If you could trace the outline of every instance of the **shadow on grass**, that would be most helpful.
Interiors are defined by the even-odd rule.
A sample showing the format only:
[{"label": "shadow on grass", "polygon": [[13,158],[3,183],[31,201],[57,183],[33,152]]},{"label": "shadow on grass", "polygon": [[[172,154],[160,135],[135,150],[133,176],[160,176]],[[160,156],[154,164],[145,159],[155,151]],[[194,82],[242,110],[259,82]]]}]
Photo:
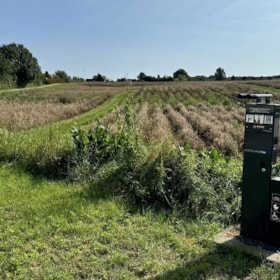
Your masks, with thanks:
[{"label": "shadow on grass", "polygon": [[151,279],[156,280],[177,280],[210,279],[243,279],[247,277],[250,273],[253,270],[259,266],[264,262],[262,259],[251,256],[242,252],[237,249],[235,249],[221,245],[217,245],[211,252],[199,258],[186,263],[182,266]]},{"label": "shadow on grass", "polygon": [[89,185],[88,189],[87,187],[84,193],[83,192],[84,197],[91,201],[102,200],[110,198],[116,195],[117,194],[116,189],[119,181],[120,171],[121,173],[120,168],[116,165],[112,166],[110,165],[106,166],[106,165],[97,170],[93,177],[93,181],[88,184]]},{"label": "shadow on grass", "polygon": [[[199,257],[194,257],[182,265],[164,273],[151,279],[155,280],[190,279],[243,279],[249,276],[253,271],[264,263],[264,260],[251,256],[231,248],[220,245],[210,249],[209,253]],[[79,217],[79,211],[83,211],[83,207],[102,200],[110,199],[115,193],[114,188],[117,184],[119,178],[122,174],[120,168],[116,167],[108,166],[96,174],[96,181],[91,184],[85,191],[83,188],[77,188],[77,191],[71,191],[71,188],[63,188],[64,191],[58,194],[59,186],[51,188],[51,186],[46,186],[50,188],[50,192],[44,191],[48,194],[53,192],[53,196],[49,195],[44,198],[39,197],[42,204],[36,204],[30,208],[23,209],[25,217],[32,221],[35,212],[37,217],[45,218],[49,216],[51,217],[57,215],[72,219],[72,213],[74,208],[76,212],[75,217]],[[42,189],[41,183],[44,183],[44,179],[35,177],[30,181],[33,188]],[[126,207],[132,213],[137,210],[137,205],[127,203]]]}]

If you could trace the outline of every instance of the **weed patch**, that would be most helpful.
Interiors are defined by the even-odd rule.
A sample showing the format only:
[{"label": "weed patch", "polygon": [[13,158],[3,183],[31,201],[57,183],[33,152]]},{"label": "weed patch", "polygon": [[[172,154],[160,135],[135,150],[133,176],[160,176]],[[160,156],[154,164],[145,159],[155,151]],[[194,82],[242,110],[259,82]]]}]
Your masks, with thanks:
[{"label": "weed patch", "polygon": [[180,212],[186,217],[192,219],[205,219],[209,221],[218,221],[227,225],[238,221],[240,212],[240,188],[239,183],[241,176],[241,167],[237,160],[221,155],[215,148],[198,153],[186,148],[177,147],[164,143],[159,146],[149,145],[143,141],[136,132],[138,131],[128,105],[122,118],[123,122],[116,124],[117,128],[113,131],[98,124],[93,131],[88,132],[77,128],[73,130],[73,137],[76,149],[71,160],[71,166],[68,179],[76,181],[93,182],[104,172],[111,172],[115,175],[106,177],[106,184],[111,187],[113,192],[121,194],[137,204],[147,208],[160,209],[172,209]]}]

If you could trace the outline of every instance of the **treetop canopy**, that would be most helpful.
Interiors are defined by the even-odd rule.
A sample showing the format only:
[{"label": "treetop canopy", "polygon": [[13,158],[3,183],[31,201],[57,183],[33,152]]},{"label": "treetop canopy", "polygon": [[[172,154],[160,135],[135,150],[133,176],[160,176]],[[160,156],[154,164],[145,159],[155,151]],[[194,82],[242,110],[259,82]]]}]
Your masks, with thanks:
[{"label": "treetop canopy", "polygon": [[11,43],[9,44],[0,46],[0,82],[6,82],[15,84],[19,87],[25,87],[29,83],[35,80],[41,74],[41,70],[37,60],[28,49],[21,44]]}]

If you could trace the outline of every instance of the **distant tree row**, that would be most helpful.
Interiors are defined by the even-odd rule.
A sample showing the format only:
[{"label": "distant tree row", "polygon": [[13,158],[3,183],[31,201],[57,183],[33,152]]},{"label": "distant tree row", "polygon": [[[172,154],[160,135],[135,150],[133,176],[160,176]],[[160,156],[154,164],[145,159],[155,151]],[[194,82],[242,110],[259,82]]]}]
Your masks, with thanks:
[{"label": "distant tree row", "polygon": [[[158,75],[156,77],[148,75],[147,76],[144,72],[140,72],[136,79],[129,80],[132,81],[145,81],[149,82],[156,81],[186,81],[190,79],[189,75],[187,73],[184,69],[179,69],[173,73],[173,76],[167,76],[165,75],[161,77],[162,76]],[[119,79],[116,80],[120,82],[122,81],[126,81],[128,79],[126,78],[121,78]]]},{"label": "distant tree row", "polygon": [[[173,76],[163,76],[161,77],[160,75],[154,76],[147,75],[143,72],[140,72],[136,79],[128,79],[131,81],[143,81],[147,82],[160,81],[210,81],[217,80],[215,81],[232,80],[253,80],[274,79],[280,79],[280,75],[268,76],[261,76],[257,77],[253,76],[235,76],[227,77],[225,71],[222,67],[218,67],[213,75],[207,76],[200,75],[194,76],[189,76],[187,72],[183,69],[179,69],[173,73]],[[121,79],[117,79],[117,81],[127,81],[127,79],[125,78],[119,78]]]},{"label": "distant tree row", "polygon": [[[223,80],[227,79],[226,74],[223,68],[219,67],[216,71],[214,75],[208,77],[204,76],[196,76],[192,77],[188,75],[187,71],[181,68],[174,72],[172,76],[165,76],[167,75],[161,76],[160,75],[154,76],[147,75],[143,72],[140,72],[136,79],[128,79],[131,81],[153,82],[160,81],[168,82],[169,81],[194,81],[215,80]],[[100,74],[96,74],[92,79],[87,79],[87,81],[108,81],[108,79],[104,76]],[[125,77],[117,79],[118,82],[123,82],[129,80]]]},{"label": "distant tree row", "polygon": [[[28,85],[36,85],[58,83],[79,82],[85,80],[82,78],[68,76],[66,72],[62,70],[58,70],[53,74],[51,74],[47,71],[43,74],[37,60],[28,49],[21,44],[12,43],[10,44],[0,46],[0,88],[7,88],[24,87]],[[226,80],[235,80],[258,79],[267,79],[280,78],[280,76],[264,77],[248,77],[250,76],[239,77],[233,76],[228,78],[223,68],[219,67],[214,74],[208,77],[200,75],[192,77],[183,69],[181,68],[174,72],[172,76],[159,76],[161,75],[153,76],[147,75],[143,72],[140,72],[136,79],[128,79],[131,81],[142,81],[146,82],[159,81],[194,81],[215,80],[219,81]],[[110,80],[104,75],[98,73],[91,78],[86,80],[88,81],[105,82]],[[116,81],[127,81],[127,78],[121,78]]]},{"label": "distant tree row", "polygon": [[92,81],[103,82],[108,81],[107,77],[103,75],[102,76],[99,72],[96,76],[95,74],[92,79],[87,79],[87,81]]},{"label": "distant tree row", "polygon": [[226,74],[223,68],[219,67],[216,71],[214,75],[209,77],[201,76],[197,76],[193,77],[189,76],[187,72],[183,69],[181,68],[174,72],[172,76],[166,76],[160,77],[158,74],[157,77],[149,76],[142,72],[137,76],[137,80],[140,81],[181,81],[200,80],[198,81],[207,80],[225,80],[226,78]]},{"label": "distant tree row", "polygon": [[[140,72],[136,79],[129,79],[124,77],[120,78],[117,79],[118,82],[124,82],[128,80],[133,82],[134,81],[151,82],[158,81],[162,81],[166,82],[171,81],[186,81],[195,80],[199,81],[208,80],[224,80],[226,79],[226,75],[224,70],[220,67],[216,70],[216,71],[214,75],[209,77],[201,76],[197,76],[193,77],[189,76],[187,72],[183,69],[181,68],[174,72],[172,76],[165,76],[167,75],[161,76],[160,75],[154,76],[147,75],[143,72]],[[110,81],[106,76],[99,73],[95,75],[90,79],[85,80],[91,82],[103,82]]]}]

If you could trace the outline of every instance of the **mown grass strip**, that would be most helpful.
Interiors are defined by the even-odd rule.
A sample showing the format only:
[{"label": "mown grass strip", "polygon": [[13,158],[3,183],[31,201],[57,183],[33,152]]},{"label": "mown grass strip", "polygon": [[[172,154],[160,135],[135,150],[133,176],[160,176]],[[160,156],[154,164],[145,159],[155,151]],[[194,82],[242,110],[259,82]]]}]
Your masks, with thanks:
[{"label": "mown grass strip", "polygon": [[33,87],[20,88],[6,89],[0,90],[0,94],[2,93],[19,92],[24,91],[28,91],[26,90],[31,91],[40,89],[51,88],[58,88],[65,87],[65,85],[72,85],[70,84],[63,84],[55,83],[57,84],[52,84]]},{"label": "mown grass strip", "polygon": [[261,85],[257,85],[253,84],[253,86],[256,90],[257,91],[261,90],[262,92],[264,91],[268,93],[277,94],[275,95],[280,95],[280,89],[276,88],[272,86]]},{"label": "mown grass strip", "polygon": [[100,106],[90,111],[73,118],[73,119],[68,120],[60,122],[61,126],[65,128],[66,129],[68,129],[74,124],[81,126],[83,126],[87,125],[100,118],[106,114],[110,112],[115,108],[123,104],[130,94],[130,92],[125,91],[115,96]]},{"label": "mown grass strip", "polygon": [[12,131],[0,130],[0,159],[4,161],[10,161],[15,159],[24,165],[36,165],[40,166],[56,158],[67,150],[71,149],[71,127],[75,125],[82,126],[88,125],[104,115],[108,113],[116,107],[124,103],[130,93],[128,92],[122,92],[109,100],[100,106],[84,114],[69,120],[57,122],[52,124],[29,130],[19,131]]},{"label": "mown grass strip", "polygon": [[51,130],[53,134],[54,133],[65,134],[69,133],[71,128],[73,125],[82,126],[86,126],[92,123],[111,111],[118,106],[121,106],[126,100],[131,93],[129,92],[125,91],[111,98],[103,104],[85,113],[70,119],[53,123],[48,125],[37,128],[34,128],[30,130],[33,134],[40,131],[47,131]]}]

